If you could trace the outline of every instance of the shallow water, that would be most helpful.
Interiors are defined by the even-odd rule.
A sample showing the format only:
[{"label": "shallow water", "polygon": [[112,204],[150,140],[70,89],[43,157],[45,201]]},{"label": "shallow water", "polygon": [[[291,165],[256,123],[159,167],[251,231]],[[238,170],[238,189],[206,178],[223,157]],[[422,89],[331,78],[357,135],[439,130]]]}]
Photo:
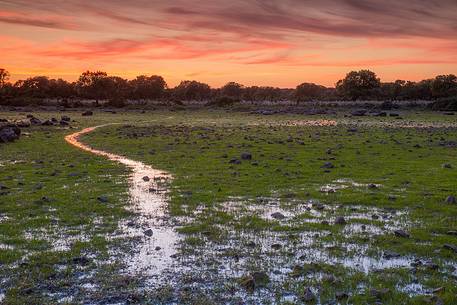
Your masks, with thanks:
[{"label": "shallow water", "polygon": [[[168,173],[153,168],[141,162],[132,160],[122,156],[91,148],[78,140],[80,136],[91,132],[98,128],[103,127],[108,125],[101,125],[94,127],[86,128],[76,133],[66,136],[65,140],[72,145],[96,155],[105,157],[113,161],[118,162],[128,167],[131,171],[129,182],[129,194],[133,209],[139,214],[138,222],[126,222],[121,224],[122,235],[141,238],[138,248],[132,249],[132,253],[127,256],[126,261],[129,271],[137,273],[145,273],[149,275],[158,275],[173,264],[173,260],[172,256],[178,251],[176,249],[179,238],[178,234],[173,227],[167,224],[167,188],[163,186],[172,178]],[[152,236],[146,235],[146,230],[152,230]]]}]

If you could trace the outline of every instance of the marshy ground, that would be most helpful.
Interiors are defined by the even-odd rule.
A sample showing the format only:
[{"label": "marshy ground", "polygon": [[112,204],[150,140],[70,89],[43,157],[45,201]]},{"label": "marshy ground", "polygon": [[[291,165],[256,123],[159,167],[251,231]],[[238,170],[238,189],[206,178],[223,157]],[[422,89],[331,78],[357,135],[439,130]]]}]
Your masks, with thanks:
[{"label": "marshy ground", "polygon": [[[74,120],[69,127],[42,126],[23,129],[27,134],[18,141],[0,146],[0,298],[5,304],[374,304],[455,304],[457,299],[457,204],[452,199],[457,193],[457,122],[454,117],[436,113],[406,111],[391,117],[352,117],[343,112],[330,115],[263,115],[219,111],[205,111],[96,113],[84,118],[79,112],[65,112]],[[135,168],[77,148],[65,142],[65,137],[84,128],[113,123],[81,135],[78,140],[88,146],[138,162]],[[0,118],[23,119],[27,113],[4,112]],[[35,116],[41,118],[60,117],[63,113],[37,112]]]}]

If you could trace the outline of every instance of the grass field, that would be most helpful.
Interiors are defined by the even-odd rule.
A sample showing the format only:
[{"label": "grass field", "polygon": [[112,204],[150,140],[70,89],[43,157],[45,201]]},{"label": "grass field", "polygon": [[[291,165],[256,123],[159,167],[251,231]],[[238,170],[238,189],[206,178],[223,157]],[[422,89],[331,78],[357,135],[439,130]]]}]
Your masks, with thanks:
[{"label": "grass field", "polygon": [[[22,130],[27,133],[18,142],[0,145],[0,298],[6,304],[132,304],[301,304],[456,304],[457,298],[457,204],[445,203],[448,196],[457,196],[457,123],[454,117],[433,113],[403,112],[400,117],[349,117],[342,114],[324,116],[282,115],[265,116],[219,111],[204,111],[95,113],[93,117],[83,117],[78,113],[65,113],[73,118],[72,129],[56,127],[33,127]],[[141,247],[145,237],[129,236],[121,224],[137,220],[142,216],[130,209],[128,169],[121,165],[71,146],[63,140],[66,135],[83,128],[109,123],[121,123],[103,127],[81,137],[81,141],[92,147],[125,156],[169,173],[173,176],[167,195],[169,208],[164,226],[172,226],[180,238],[171,264],[159,275],[129,269],[129,253]],[[0,118],[24,118],[25,113],[0,113]],[[60,117],[60,113],[33,113],[40,118]]]}]

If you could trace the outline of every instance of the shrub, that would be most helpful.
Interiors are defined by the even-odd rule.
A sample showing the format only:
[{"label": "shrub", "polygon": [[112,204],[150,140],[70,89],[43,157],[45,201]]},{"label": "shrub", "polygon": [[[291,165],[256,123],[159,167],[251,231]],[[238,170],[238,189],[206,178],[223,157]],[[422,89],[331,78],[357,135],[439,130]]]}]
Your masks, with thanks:
[{"label": "shrub", "polygon": [[236,103],[238,103],[241,101],[237,98],[235,98],[226,96],[222,96],[214,99],[208,103],[207,102],[207,106],[225,107],[229,107]]},{"label": "shrub", "polygon": [[436,101],[428,105],[428,106],[431,110],[440,111],[457,111],[457,95],[453,97],[443,98]]}]

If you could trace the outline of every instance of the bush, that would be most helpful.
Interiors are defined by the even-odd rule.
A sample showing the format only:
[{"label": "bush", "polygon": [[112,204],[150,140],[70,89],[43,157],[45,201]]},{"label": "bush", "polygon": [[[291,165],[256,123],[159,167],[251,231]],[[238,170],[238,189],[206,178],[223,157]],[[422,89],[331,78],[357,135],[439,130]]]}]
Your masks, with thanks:
[{"label": "bush", "polygon": [[428,105],[428,106],[431,110],[438,111],[457,111],[457,95],[453,97],[443,98],[436,101]]},{"label": "bush", "polygon": [[118,108],[122,108],[126,106],[126,100],[123,98],[113,98],[109,100],[104,106]]},{"label": "bush", "polygon": [[214,99],[208,103],[207,102],[207,106],[225,107],[229,107],[235,105],[233,104],[238,103],[241,101],[237,98],[235,98],[226,96],[222,96]]}]

